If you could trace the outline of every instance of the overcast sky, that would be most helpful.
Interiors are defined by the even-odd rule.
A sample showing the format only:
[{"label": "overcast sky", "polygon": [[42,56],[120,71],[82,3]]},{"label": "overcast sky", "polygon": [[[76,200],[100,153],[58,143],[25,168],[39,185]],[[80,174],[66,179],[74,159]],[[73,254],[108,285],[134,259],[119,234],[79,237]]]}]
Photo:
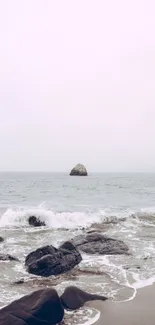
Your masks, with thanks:
[{"label": "overcast sky", "polygon": [[155,171],[155,4],[154,0],[112,0],[108,1],[100,0],[0,0],[0,170],[31,171],[68,171],[78,162],[84,163],[90,171]]}]

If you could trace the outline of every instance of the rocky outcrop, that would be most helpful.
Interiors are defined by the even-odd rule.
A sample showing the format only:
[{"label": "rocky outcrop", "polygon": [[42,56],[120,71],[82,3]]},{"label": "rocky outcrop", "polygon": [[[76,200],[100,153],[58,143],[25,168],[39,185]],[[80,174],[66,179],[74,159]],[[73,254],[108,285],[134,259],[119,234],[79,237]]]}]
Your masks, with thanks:
[{"label": "rocky outcrop", "polygon": [[91,294],[86,292],[82,290],[77,287],[73,286],[70,286],[66,288],[64,292],[61,296],[61,301],[64,308],[68,310],[76,310],[82,307],[86,302],[91,301],[97,300],[104,301],[108,299],[109,298],[96,294]]},{"label": "rocky outcrop", "polygon": [[86,169],[84,165],[80,164],[78,164],[71,170],[70,175],[71,176],[87,176],[88,174]]},{"label": "rocky outcrop", "polygon": [[64,316],[64,309],[61,303],[61,301],[55,289],[47,288],[49,289],[43,289],[36,291],[29,295],[23,297],[13,302],[9,305],[5,307],[0,310],[0,325],[40,325],[52,325],[57,324],[61,322]]},{"label": "rocky outcrop", "polygon": [[8,254],[0,254],[0,261],[15,261],[19,262],[19,259],[15,257]]},{"label": "rocky outcrop", "polygon": [[52,275],[56,275],[64,273],[70,270],[80,263],[82,259],[81,255],[76,248],[71,242],[66,242],[62,245],[58,249],[52,246],[53,245],[49,246],[42,247],[31,253],[26,257],[25,264],[29,273],[41,276],[48,277]]},{"label": "rocky outcrop", "polygon": [[31,226],[35,227],[46,226],[45,222],[40,220],[38,217],[34,216],[30,216],[28,220],[30,226]]},{"label": "rocky outcrop", "polygon": [[72,242],[79,250],[89,254],[96,254],[109,255],[128,254],[128,250],[129,250],[127,246],[123,241],[115,239],[110,238],[100,233],[91,233],[89,234],[76,236],[72,241]]},{"label": "rocky outcrop", "polygon": [[78,309],[84,305],[87,301],[98,300],[104,301],[108,298],[98,295],[94,294],[90,294],[74,286],[71,286],[66,288],[63,294],[59,298],[57,291],[51,288],[41,289],[12,302],[12,303],[5,307],[0,310],[0,325],[54,325],[59,324],[63,320],[64,314],[64,309],[74,310]]}]

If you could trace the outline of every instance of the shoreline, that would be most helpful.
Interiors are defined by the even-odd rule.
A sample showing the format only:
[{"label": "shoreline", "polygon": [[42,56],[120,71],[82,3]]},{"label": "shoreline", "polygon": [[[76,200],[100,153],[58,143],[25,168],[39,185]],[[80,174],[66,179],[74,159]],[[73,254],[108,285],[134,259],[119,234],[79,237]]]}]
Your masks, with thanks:
[{"label": "shoreline", "polygon": [[155,309],[154,305],[155,297],[155,283],[148,286],[137,290],[137,293],[134,299],[126,302],[116,302],[108,300],[104,302],[97,301],[95,302],[91,302],[86,304],[100,311],[100,317],[98,321],[93,324],[100,325],[147,325],[145,324],[154,325],[155,323]]}]

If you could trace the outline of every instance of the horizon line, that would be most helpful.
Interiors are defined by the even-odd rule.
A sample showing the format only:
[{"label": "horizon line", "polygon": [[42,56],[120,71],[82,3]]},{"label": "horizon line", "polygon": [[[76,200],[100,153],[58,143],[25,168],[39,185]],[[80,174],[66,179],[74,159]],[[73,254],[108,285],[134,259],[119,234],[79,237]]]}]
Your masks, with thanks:
[{"label": "horizon line", "polygon": [[[0,173],[54,173],[69,174],[70,171],[57,171],[52,170],[54,171],[47,170],[49,171],[41,170],[38,171],[34,170],[0,170]],[[116,173],[122,174],[129,173],[155,173],[155,169],[154,171],[147,171],[141,170],[143,171],[138,171],[134,170],[136,171],[92,171],[88,172],[88,177],[91,174],[95,174],[100,173],[105,174],[109,173],[113,174]]]}]

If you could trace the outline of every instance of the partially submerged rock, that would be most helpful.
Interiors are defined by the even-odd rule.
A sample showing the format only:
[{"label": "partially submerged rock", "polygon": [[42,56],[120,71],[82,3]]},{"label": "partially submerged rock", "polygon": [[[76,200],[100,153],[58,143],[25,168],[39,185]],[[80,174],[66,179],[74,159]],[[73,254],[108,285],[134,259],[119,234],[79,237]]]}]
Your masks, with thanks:
[{"label": "partially submerged rock", "polygon": [[80,164],[78,164],[71,170],[70,175],[71,176],[87,176],[88,174],[86,169],[84,165]]},{"label": "partially submerged rock", "polygon": [[11,282],[11,285],[21,285],[27,287],[36,288],[38,289],[44,287],[52,287],[57,285],[61,283],[61,281],[60,279],[56,277],[52,277],[52,279],[49,277],[50,278],[38,277],[35,276],[34,278],[22,278],[14,282]]},{"label": "partially submerged rock", "polygon": [[38,217],[34,216],[30,216],[28,220],[28,221],[30,225],[31,226],[35,227],[46,226],[45,222],[40,220]]},{"label": "partially submerged rock", "polygon": [[70,242],[66,242],[62,245],[58,249],[52,246],[53,245],[49,246],[42,247],[31,253],[27,256],[25,260],[25,264],[29,273],[46,277],[48,277],[52,275],[56,275],[64,273],[70,270],[80,263],[82,259],[81,255],[74,245]]},{"label": "partially submerged rock", "polygon": [[19,259],[15,257],[8,254],[0,254],[0,261],[15,261],[19,262]]},{"label": "partially submerged rock", "polygon": [[4,240],[1,236],[0,239],[0,243],[4,241]]},{"label": "partially submerged rock", "polygon": [[91,254],[114,255],[123,254],[128,254],[129,247],[128,249],[128,247],[123,241],[115,239],[110,238],[100,233],[91,233],[89,234],[76,236],[73,240],[72,238],[72,243],[80,250],[86,253]]},{"label": "partially submerged rock", "polygon": [[22,278],[18,280],[10,284],[15,285],[19,285],[24,283],[24,278]]},{"label": "partially submerged rock", "polygon": [[90,294],[74,286],[71,286],[66,288],[63,294],[59,298],[57,291],[51,288],[41,289],[12,302],[12,303],[5,307],[0,310],[0,325],[53,325],[60,324],[64,317],[64,309],[74,310],[78,309],[83,306],[86,302],[94,300],[99,300],[103,301],[107,299],[106,297],[94,294]]},{"label": "partially submerged rock", "polygon": [[61,301],[64,308],[70,310],[76,310],[82,307],[86,302],[91,301],[97,300],[104,301],[108,299],[109,298],[96,294],[91,294],[84,291],[77,287],[73,286],[70,286],[66,288],[64,292],[61,296]]},{"label": "partially submerged rock", "polygon": [[57,324],[61,322],[64,316],[64,309],[61,302],[60,298],[57,293],[54,289],[49,288],[47,289],[43,289],[36,291],[17,300],[5,307],[0,310],[0,325],[39,325],[52,325]]}]

